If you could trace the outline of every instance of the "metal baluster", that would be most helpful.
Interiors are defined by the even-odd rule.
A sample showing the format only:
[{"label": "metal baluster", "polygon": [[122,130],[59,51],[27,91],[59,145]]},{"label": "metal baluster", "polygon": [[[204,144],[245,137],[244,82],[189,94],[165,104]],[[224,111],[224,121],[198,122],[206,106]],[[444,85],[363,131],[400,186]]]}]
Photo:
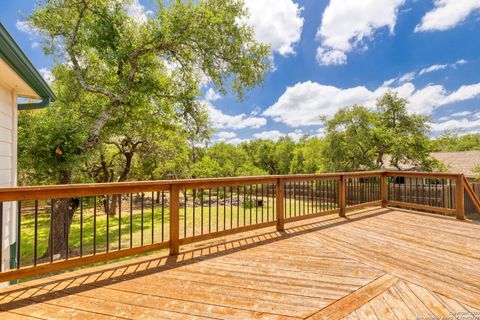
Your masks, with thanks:
[{"label": "metal baluster", "polygon": [[154,231],[155,213],[155,194],[156,193],[152,192],[151,205],[151,215],[152,213],[151,220],[151,241],[152,245],[155,241],[154,240]]},{"label": "metal baluster", "polygon": [[81,197],[80,200],[80,257],[84,256],[83,255],[83,197]]},{"label": "metal baluster", "polygon": [[162,224],[161,222],[162,237],[161,239],[163,243],[164,241],[164,216],[165,210],[164,195],[164,191],[161,192],[162,200],[161,218]]},{"label": "metal baluster", "polygon": [[204,191],[206,190],[202,189],[201,192],[201,200],[200,198],[201,204],[201,234],[204,234]]},{"label": "metal baluster", "polygon": [[223,187],[223,230],[226,230],[226,187]]},{"label": "metal baluster", "polygon": [[119,195],[118,202],[119,211],[118,224],[118,250],[121,250],[121,233],[122,229],[121,224],[122,220],[121,219],[122,207],[121,209],[122,202],[122,198],[121,200],[122,195]]},{"label": "metal baluster", "polygon": [[192,235],[195,236],[195,217],[196,197],[196,189],[193,189],[192,192],[193,193],[192,196],[193,203],[192,211],[193,221],[192,219],[193,224]]},{"label": "metal baluster", "polygon": [[96,196],[94,196],[94,204],[93,227],[93,253],[95,256],[96,252],[96,235],[97,213],[97,205]]},{"label": "metal baluster", "polygon": [[106,199],[105,211],[106,215],[106,251],[108,254],[109,250],[109,201],[109,197],[107,194]]},{"label": "metal baluster", "polygon": [[19,201],[17,202],[18,210],[17,230],[17,253],[17,269],[20,269],[21,265],[21,253],[20,255],[21,249],[21,201]]},{"label": "metal baluster", "polygon": [[[38,248],[38,200],[35,200],[34,217],[34,266],[38,265],[37,264]],[[0,228],[3,228],[3,224],[0,224]],[[3,245],[0,249],[0,252],[3,248]],[[3,238],[0,239],[3,240]],[[1,257],[0,260],[1,262]]]},{"label": "metal baluster", "polygon": [[133,246],[133,195],[134,194],[130,193],[130,235],[129,240],[130,238],[130,248],[134,247]]}]

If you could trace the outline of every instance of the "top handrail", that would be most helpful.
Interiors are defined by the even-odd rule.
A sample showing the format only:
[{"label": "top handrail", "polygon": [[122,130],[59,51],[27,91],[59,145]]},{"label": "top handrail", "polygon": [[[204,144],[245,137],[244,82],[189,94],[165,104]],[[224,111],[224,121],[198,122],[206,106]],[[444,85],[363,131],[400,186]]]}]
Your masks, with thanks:
[{"label": "top handrail", "polygon": [[361,171],[357,172],[346,172],[330,173],[283,175],[254,176],[238,177],[210,178],[145,181],[79,184],[9,187],[0,188],[0,202],[24,200],[39,200],[55,198],[63,198],[85,196],[91,196],[143,192],[166,191],[170,189],[173,185],[181,189],[218,187],[260,183],[267,184],[276,184],[279,179],[286,181],[300,181],[317,179],[321,179],[362,178],[374,177],[383,175],[390,176],[410,176],[440,178],[449,178],[453,179],[461,174],[455,173],[433,172],[388,171]]}]

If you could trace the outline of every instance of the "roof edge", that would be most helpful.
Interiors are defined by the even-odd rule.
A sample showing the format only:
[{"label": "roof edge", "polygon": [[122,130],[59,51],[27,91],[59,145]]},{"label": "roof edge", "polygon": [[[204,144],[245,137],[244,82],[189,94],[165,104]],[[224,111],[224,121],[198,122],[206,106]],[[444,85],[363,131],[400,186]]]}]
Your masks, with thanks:
[{"label": "roof edge", "polygon": [[[45,80],[24,53],[10,34],[0,21],[0,57],[30,86],[32,90],[36,92],[42,99],[40,108],[44,107],[50,102],[56,100],[56,97],[52,90]],[[44,102],[48,100],[48,103]]]}]

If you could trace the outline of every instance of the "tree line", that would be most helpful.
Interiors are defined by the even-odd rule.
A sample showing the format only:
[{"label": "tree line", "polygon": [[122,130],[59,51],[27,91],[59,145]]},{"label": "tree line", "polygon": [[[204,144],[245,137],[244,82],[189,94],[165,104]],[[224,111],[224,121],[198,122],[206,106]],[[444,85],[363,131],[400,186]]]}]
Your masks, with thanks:
[{"label": "tree line", "polygon": [[[129,14],[128,6],[132,4],[132,0],[48,0],[38,2],[28,21],[42,37],[42,49],[55,60],[52,72],[55,78],[52,86],[58,99],[45,109],[20,113],[18,140],[19,184],[28,185],[190,178],[274,174],[369,170],[389,166],[400,168],[406,162],[426,170],[441,169],[442,165],[429,156],[430,152],[443,145],[429,139],[428,119],[424,116],[408,114],[405,101],[391,91],[379,99],[375,109],[360,106],[346,106],[330,119],[324,118],[325,136],[320,138],[306,136],[296,142],[286,136],[276,141],[254,140],[236,145],[217,143],[205,148],[213,133],[206,106],[199,99],[206,83],[222,94],[231,93],[241,100],[249,90],[261,84],[265,75],[271,68],[270,47],[255,40],[253,29],[245,23],[248,13],[242,0],[159,1],[156,12],[139,19]],[[63,227],[79,208],[76,199],[57,199],[53,207],[55,248],[49,248],[45,255],[64,253]],[[441,139],[452,141],[458,137],[448,136]]]}]

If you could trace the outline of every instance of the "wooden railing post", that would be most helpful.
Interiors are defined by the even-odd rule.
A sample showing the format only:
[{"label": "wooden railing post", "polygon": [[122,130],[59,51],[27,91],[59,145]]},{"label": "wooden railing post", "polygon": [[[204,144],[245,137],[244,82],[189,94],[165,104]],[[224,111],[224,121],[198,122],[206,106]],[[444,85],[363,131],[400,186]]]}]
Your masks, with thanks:
[{"label": "wooden railing post", "polygon": [[456,218],[460,220],[465,220],[464,197],[464,187],[465,189],[463,175],[459,174],[456,178]]},{"label": "wooden railing post", "polygon": [[172,184],[170,187],[170,202],[169,206],[170,216],[170,255],[175,255],[179,254],[179,190],[178,186]]},{"label": "wooden railing post", "polygon": [[339,216],[341,217],[345,217],[346,215],[346,179],[344,175],[342,175],[340,176],[339,185]]},{"label": "wooden railing post", "polygon": [[284,231],[284,185],[285,183],[283,179],[279,178],[278,177],[276,184],[276,217],[277,223],[276,227],[277,231]]},{"label": "wooden railing post", "polygon": [[388,185],[387,180],[388,178],[386,172],[382,172],[380,178],[380,187],[381,201],[381,205],[382,207],[386,207],[388,203]]}]

